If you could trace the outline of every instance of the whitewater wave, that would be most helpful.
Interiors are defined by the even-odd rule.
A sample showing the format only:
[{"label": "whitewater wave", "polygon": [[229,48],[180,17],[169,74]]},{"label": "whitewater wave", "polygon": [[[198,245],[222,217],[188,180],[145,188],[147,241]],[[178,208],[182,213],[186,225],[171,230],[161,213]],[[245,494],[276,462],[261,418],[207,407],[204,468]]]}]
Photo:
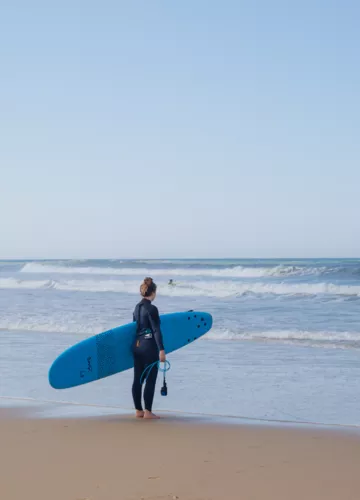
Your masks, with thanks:
[{"label": "whitewater wave", "polygon": [[128,276],[147,276],[150,272],[153,277],[162,276],[167,276],[171,277],[182,276],[199,276],[239,278],[243,277],[254,278],[262,277],[267,275],[271,276],[271,270],[264,268],[248,268],[240,266],[222,269],[210,269],[178,268],[158,269],[136,268],[92,267],[83,267],[71,266],[53,265],[33,262],[25,264],[21,271],[24,273],[33,273],[76,274],[101,275]]},{"label": "whitewater wave", "polygon": [[289,277],[296,276],[319,276],[338,272],[338,269],[325,267],[305,267],[280,265],[273,267],[250,267],[238,266],[223,268],[188,268],[188,267],[156,269],[124,267],[103,267],[67,265],[33,262],[25,264],[21,270],[22,273],[40,274],[38,273],[59,274],[105,275],[124,276],[136,276],[143,277],[151,274],[154,278],[162,276],[175,277],[183,277],[190,276],[195,277],[234,278]]},{"label": "whitewater wave", "polygon": [[338,348],[360,348],[360,333],[346,331],[342,332],[320,331],[288,330],[273,330],[253,332],[246,332],[234,331],[227,329],[221,329],[217,330],[212,330],[203,338],[205,340],[239,341],[278,342],[296,344],[300,344],[308,346],[318,346]]},{"label": "whitewater wave", "polygon": [[[275,283],[253,282],[215,281],[197,281],[191,284],[184,282],[171,287],[163,283],[159,283],[159,293],[164,296],[183,297],[199,297],[203,296],[223,298],[232,297],[239,297],[253,294],[253,295],[302,296],[321,296],[326,295],[331,296],[360,297],[360,285],[340,285],[329,283]],[[0,289],[49,289],[78,292],[109,292],[133,294],[139,294],[139,283],[134,280],[80,280],[20,280],[13,278],[2,278],[0,282]]]},{"label": "whitewater wave", "polygon": [[0,331],[36,332],[37,333],[53,333],[74,334],[88,336],[95,335],[104,331],[112,326],[90,325],[85,322],[77,322],[71,321],[67,318],[60,320],[53,319],[49,317],[40,318],[23,318],[19,319],[11,318],[0,318]]},{"label": "whitewater wave", "polygon": [[[354,332],[346,331],[342,332],[320,331],[288,330],[267,330],[254,332],[225,329],[213,329],[201,339],[199,341],[217,340],[218,341],[242,341],[265,342],[278,342],[292,344],[299,344],[309,346],[315,346],[339,348],[360,348],[360,332]],[[44,333],[52,334],[56,333],[73,335],[73,334],[86,337],[98,334],[114,326],[114,324],[108,324],[100,322],[89,322],[84,318],[71,318],[67,315],[63,317],[52,318],[48,316],[30,317],[20,319],[10,318],[0,318],[0,330],[4,331]]]},{"label": "whitewater wave", "polygon": [[56,283],[51,280],[21,280],[13,278],[2,278],[0,281],[0,289],[34,289],[51,288],[53,283],[54,284]]}]

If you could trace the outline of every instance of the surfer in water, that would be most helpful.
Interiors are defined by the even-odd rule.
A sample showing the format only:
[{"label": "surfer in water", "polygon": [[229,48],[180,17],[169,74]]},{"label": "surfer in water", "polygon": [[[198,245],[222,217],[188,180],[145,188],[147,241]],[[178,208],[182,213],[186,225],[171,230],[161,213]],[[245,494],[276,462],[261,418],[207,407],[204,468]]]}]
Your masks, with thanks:
[{"label": "surfer in water", "polygon": [[158,370],[158,366],[155,364],[148,374],[145,385],[144,394],[145,409],[143,409],[142,402],[142,382],[141,378],[144,371],[149,365],[158,361],[165,362],[166,358],[160,326],[160,319],[158,309],[152,303],[156,297],[156,291],[157,287],[151,278],[145,278],[140,287],[140,293],[143,298],[136,306],[132,317],[137,324],[137,330],[135,340],[133,347],[134,365],[134,379],[132,388],[132,392],[137,418],[153,419],[158,417],[152,413],[152,407]]},{"label": "surfer in water", "polygon": [[169,286],[175,286],[175,281],[174,283],[173,279],[170,279],[168,283]]}]

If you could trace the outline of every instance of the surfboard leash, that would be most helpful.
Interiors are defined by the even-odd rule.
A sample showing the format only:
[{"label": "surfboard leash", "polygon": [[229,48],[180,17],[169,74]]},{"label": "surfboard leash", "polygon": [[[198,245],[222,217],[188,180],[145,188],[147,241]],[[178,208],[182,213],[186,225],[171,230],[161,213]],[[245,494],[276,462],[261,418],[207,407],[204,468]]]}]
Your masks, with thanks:
[{"label": "surfboard leash", "polygon": [[157,366],[159,371],[163,373],[163,385],[160,391],[161,395],[163,396],[167,396],[166,372],[170,370],[171,366],[170,362],[167,359],[164,363],[164,367],[161,366],[161,362],[157,361],[147,366],[144,370],[140,378],[140,384],[142,385],[147,379],[152,369],[156,366]]}]

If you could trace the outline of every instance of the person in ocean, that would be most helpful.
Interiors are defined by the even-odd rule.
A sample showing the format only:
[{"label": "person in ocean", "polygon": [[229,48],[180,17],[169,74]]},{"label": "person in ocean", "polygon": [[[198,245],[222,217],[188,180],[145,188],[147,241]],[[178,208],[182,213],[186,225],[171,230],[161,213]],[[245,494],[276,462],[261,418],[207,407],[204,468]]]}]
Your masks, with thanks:
[{"label": "person in ocean", "polygon": [[155,364],[148,374],[145,385],[144,394],[144,409],[142,405],[142,382],[141,378],[144,371],[148,366],[158,361],[162,362],[166,362],[166,357],[160,325],[160,319],[157,307],[152,304],[156,297],[157,286],[151,278],[146,277],[140,287],[140,292],[142,299],[136,306],[133,315],[133,319],[137,324],[136,336],[133,346],[134,368],[134,376],[132,392],[137,418],[153,419],[158,417],[152,413],[152,407],[158,371],[158,366]]},{"label": "person in ocean", "polygon": [[170,279],[168,283],[169,286],[175,286],[175,281],[174,283],[173,279]]}]

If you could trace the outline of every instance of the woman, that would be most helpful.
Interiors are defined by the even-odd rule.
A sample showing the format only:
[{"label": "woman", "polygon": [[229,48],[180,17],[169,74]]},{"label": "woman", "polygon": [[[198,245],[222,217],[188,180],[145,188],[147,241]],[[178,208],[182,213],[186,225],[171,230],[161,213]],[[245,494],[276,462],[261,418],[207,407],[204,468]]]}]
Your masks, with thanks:
[{"label": "woman", "polygon": [[165,362],[166,358],[160,326],[160,319],[158,309],[152,303],[156,296],[156,291],[157,287],[151,278],[145,278],[140,287],[140,292],[143,298],[137,305],[134,311],[133,318],[137,325],[136,338],[133,346],[134,366],[134,380],[132,388],[133,397],[137,418],[153,419],[158,417],[152,413],[152,407],[158,370],[157,364],[149,371],[145,372],[147,376],[144,393],[145,410],[143,410],[142,403],[142,382],[141,378],[144,371],[148,366],[158,361]]}]

